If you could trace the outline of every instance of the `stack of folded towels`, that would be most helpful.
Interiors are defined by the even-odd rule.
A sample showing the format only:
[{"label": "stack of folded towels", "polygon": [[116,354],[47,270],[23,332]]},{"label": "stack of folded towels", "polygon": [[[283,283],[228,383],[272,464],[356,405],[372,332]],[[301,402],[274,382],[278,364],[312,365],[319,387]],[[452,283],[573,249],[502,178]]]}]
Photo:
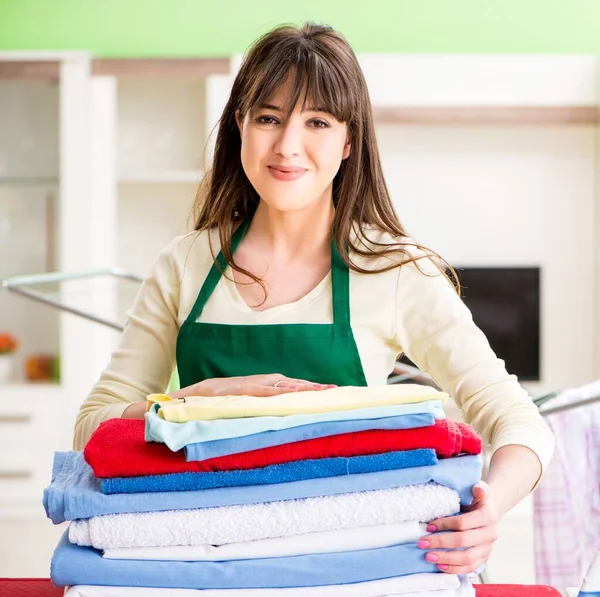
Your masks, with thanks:
[{"label": "stack of folded towels", "polygon": [[69,586],[68,597],[220,597],[329,597],[378,597],[387,595],[442,597],[471,596],[475,593],[466,579],[440,572],[416,543],[426,534],[427,521],[455,514],[472,500],[471,489],[481,475],[481,440],[469,426],[445,419],[443,407],[448,395],[426,386],[408,384],[366,388],[348,387],[265,398],[242,396],[175,398],[151,395],[146,420],[114,419],[102,422],[82,452],[56,453],[51,485],[45,490],[44,505],[53,522],[73,521],[54,552],[50,577],[57,586]]}]

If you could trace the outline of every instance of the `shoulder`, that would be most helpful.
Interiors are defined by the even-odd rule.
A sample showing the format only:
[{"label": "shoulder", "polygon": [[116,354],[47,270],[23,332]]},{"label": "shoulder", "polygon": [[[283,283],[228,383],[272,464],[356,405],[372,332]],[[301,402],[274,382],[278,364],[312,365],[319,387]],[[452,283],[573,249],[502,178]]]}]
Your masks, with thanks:
[{"label": "shoulder", "polygon": [[407,236],[398,237],[371,225],[361,227],[360,233],[354,229],[350,238],[350,257],[353,262],[360,267],[369,270],[389,269],[391,265],[398,275],[401,270],[416,270],[425,275],[442,275],[443,263],[441,258],[433,251],[421,245],[413,239]]},{"label": "shoulder", "polygon": [[160,251],[158,260],[164,262],[169,262],[177,267],[181,266],[192,267],[204,267],[208,264],[212,264],[214,260],[213,253],[215,257],[220,250],[218,230],[213,230],[194,231],[176,237]]}]

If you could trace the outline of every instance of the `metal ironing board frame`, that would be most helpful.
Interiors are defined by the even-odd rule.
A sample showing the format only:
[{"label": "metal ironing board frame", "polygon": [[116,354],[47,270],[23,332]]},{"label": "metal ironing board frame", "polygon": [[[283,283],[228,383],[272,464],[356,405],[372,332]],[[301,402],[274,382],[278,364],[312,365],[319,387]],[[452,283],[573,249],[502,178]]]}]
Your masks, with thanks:
[{"label": "metal ironing board frame", "polygon": [[[540,414],[545,417],[552,414],[576,409],[600,402],[600,395],[594,396],[571,403],[559,406],[541,409],[541,406],[559,394],[559,390],[549,393],[533,400],[540,410]],[[422,381],[439,389],[439,388],[428,374],[421,372],[418,368],[407,365],[403,363],[397,363],[394,369],[394,374],[388,379],[388,383],[392,384],[410,380]]]},{"label": "metal ironing board frame", "polygon": [[[69,273],[54,272],[9,278],[2,281],[2,286],[9,291],[58,309],[84,318],[119,331],[123,332],[123,325],[118,322],[81,309],[64,304],[54,297],[32,288],[37,285],[96,278],[107,276],[142,283],[144,277],[121,268],[109,268],[81,272]],[[431,376],[422,372],[418,368],[402,363],[396,363],[393,373],[388,379],[388,384],[396,384],[411,380],[438,388]],[[539,410],[543,417],[552,414],[571,410],[600,402],[600,395],[598,395],[568,404]],[[537,398],[533,401],[539,408],[559,393],[553,392]]]},{"label": "metal ironing board frame", "polygon": [[121,268],[111,268],[72,273],[65,273],[55,272],[8,278],[2,281],[2,287],[9,291],[58,309],[81,317],[119,331],[123,331],[123,325],[118,322],[78,308],[64,304],[59,299],[30,287],[38,285],[105,277],[112,277],[141,283],[145,278]]}]

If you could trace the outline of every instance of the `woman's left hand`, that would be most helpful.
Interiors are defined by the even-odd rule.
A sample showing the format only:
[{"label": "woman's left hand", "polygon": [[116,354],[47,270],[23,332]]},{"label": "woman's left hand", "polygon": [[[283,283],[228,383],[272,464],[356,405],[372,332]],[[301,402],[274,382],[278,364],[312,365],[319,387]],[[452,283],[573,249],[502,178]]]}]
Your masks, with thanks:
[{"label": "woman's left hand", "polygon": [[[497,537],[497,523],[500,518],[491,498],[488,484],[480,480],[473,488],[474,501],[471,505],[465,508],[465,512],[455,516],[432,520],[426,529],[434,534],[423,537],[417,545],[427,551],[426,560],[436,564],[441,571],[450,574],[466,574],[474,571],[482,564],[487,561]],[[446,533],[437,534],[441,531],[454,531]],[[445,548],[451,551],[438,551]]]}]

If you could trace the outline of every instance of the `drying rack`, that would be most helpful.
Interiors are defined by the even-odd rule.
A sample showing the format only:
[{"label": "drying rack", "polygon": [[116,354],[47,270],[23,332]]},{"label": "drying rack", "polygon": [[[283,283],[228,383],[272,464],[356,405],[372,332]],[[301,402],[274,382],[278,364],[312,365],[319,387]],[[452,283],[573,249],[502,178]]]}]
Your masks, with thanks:
[{"label": "drying rack", "polygon": [[[89,282],[93,289],[94,283],[107,279],[115,281],[124,280],[137,283],[143,282],[143,277],[120,268],[91,270],[77,273],[64,273],[56,272],[14,277],[3,280],[2,287],[11,292],[68,313],[76,315],[118,331],[123,331],[124,324],[117,318],[115,314],[105,315],[75,304],[68,304],[71,297],[68,292],[64,292],[60,285],[72,282],[78,283]],[[45,292],[43,288],[49,285],[59,285],[58,291]],[[80,283],[79,295],[82,292]]]},{"label": "drying rack", "polygon": [[[114,311],[109,315],[103,315],[88,308],[69,303],[69,294],[60,291],[46,292],[40,287],[54,284],[90,282],[92,287],[94,282],[103,279],[111,279],[115,281],[126,281],[140,284],[144,277],[121,268],[109,268],[73,273],[66,273],[56,272],[14,277],[6,279],[2,282],[2,287],[11,292],[62,311],[67,312],[118,331],[123,331],[124,322],[120,320]],[[397,384],[409,381],[431,386],[439,389],[432,377],[413,366],[398,362],[395,366],[392,374],[388,379],[388,384]],[[534,402],[544,417],[557,413],[588,406],[600,402],[600,395],[588,397],[568,404],[547,408],[540,408],[559,394],[559,390],[534,398]]]}]

